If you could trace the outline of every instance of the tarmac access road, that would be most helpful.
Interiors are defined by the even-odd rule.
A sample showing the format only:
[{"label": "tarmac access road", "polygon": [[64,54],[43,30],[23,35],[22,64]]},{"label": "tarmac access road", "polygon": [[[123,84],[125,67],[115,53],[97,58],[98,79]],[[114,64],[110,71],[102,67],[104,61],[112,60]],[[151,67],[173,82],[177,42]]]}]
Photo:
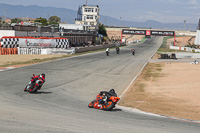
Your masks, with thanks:
[{"label": "tarmac access road", "polygon": [[[100,90],[109,90],[113,87],[120,96],[141,69],[161,44],[162,42],[162,37],[152,37],[143,44],[131,45],[121,48],[119,56],[118,56],[113,48],[111,51],[110,56],[106,56],[106,52],[100,52],[49,62],[18,68],[0,72],[0,133],[81,133],[103,133],[107,132],[114,133],[199,133],[200,129],[200,124],[196,123],[175,120],[132,112],[129,112],[123,109],[116,108],[112,111],[106,111],[88,108],[88,103],[94,99]],[[42,89],[36,94],[30,94],[23,91],[24,87],[29,81],[33,73],[37,74],[46,73],[46,81]],[[130,53],[132,46],[136,51],[136,55],[134,56]]]}]

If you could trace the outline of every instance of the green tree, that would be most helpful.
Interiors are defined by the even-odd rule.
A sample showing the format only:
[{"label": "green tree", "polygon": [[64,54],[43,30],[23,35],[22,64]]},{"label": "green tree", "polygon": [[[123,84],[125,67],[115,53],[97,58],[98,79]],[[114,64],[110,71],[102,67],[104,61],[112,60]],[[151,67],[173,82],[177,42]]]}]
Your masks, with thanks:
[{"label": "green tree", "polygon": [[107,32],[103,24],[101,24],[100,22],[99,27],[98,33],[104,35],[102,36],[107,36]]},{"label": "green tree", "polygon": [[2,17],[0,17],[0,26],[3,22]]},{"label": "green tree", "polygon": [[48,20],[49,24],[58,24],[59,23],[61,19],[59,17],[55,16],[51,16]]},{"label": "green tree", "polygon": [[13,19],[11,19],[11,23],[20,23],[21,21],[21,19],[15,18]]},{"label": "green tree", "polygon": [[45,18],[39,17],[41,18],[35,18],[37,19],[33,22],[37,22],[42,23],[43,26],[47,26],[48,24],[47,19]]}]

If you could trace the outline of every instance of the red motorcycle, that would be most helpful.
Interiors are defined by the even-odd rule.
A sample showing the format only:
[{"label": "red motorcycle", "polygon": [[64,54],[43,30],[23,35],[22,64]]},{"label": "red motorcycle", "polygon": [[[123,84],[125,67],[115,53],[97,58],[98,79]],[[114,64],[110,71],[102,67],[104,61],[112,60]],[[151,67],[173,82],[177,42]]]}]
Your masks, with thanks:
[{"label": "red motorcycle", "polygon": [[88,107],[91,108],[101,109],[107,111],[112,110],[120,99],[121,98],[117,97],[117,94],[112,92],[102,91],[98,96],[97,94],[97,98],[91,102],[89,103]]},{"label": "red motorcycle", "polygon": [[39,90],[40,90],[42,86],[41,82],[43,81],[37,79],[37,81],[34,77],[36,77],[40,75],[35,76],[35,74],[32,75],[34,76],[30,79],[32,80],[28,82],[30,83],[25,87],[24,91],[28,91],[30,93],[35,93]]}]

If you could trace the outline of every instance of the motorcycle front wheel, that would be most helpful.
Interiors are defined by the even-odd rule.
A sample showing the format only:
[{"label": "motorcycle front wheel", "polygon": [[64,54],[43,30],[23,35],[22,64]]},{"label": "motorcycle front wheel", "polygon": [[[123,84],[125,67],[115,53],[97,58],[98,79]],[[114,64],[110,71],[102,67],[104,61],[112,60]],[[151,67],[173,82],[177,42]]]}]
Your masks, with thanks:
[{"label": "motorcycle front wheel", "polygon": [[29,93],[36,93],[39,88],[39,86],[35,85],[32,89],[28,90]]},{"label": "motorcycle front wheel", "polygon": [[94,102],[96,101],[93,101],[89,103],[88,106],[90,108],[94,108]]},{"label": "motorcycle front wheel", "polygon": [[107,111],[112,110],[115,106],[115,104],[117,104],[112,101],[107,101],[109,102],[105,105],[103,105],[103,110]]}]

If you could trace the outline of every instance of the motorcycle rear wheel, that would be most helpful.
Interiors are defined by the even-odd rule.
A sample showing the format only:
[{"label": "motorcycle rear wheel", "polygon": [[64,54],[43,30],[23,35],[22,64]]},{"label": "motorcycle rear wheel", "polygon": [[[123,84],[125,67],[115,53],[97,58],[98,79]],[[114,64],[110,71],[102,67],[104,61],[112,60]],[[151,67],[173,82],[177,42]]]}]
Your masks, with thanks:
[{"label": "motorcycle rear wheel", "polygon": [[106,52],[106,55],[109,56],[109,52]]}]

